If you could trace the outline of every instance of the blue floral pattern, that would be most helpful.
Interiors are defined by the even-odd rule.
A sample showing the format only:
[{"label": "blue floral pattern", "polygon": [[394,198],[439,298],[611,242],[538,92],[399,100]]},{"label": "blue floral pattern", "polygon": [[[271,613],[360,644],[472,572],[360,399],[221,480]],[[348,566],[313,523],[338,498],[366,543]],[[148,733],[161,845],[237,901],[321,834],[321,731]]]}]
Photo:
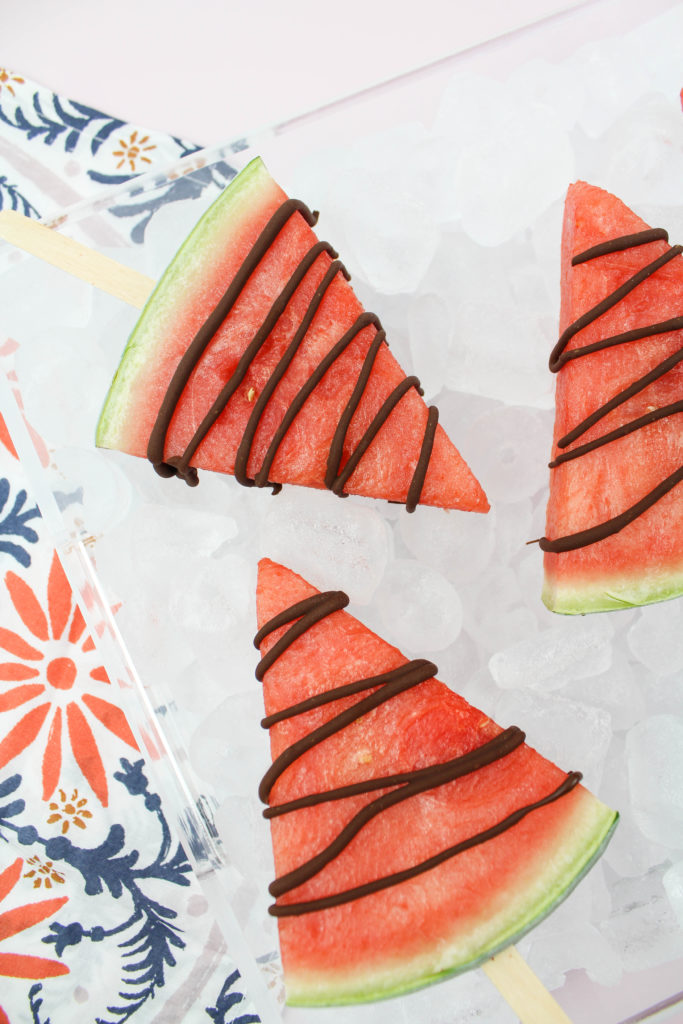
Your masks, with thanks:
[{"label": "blue floral pattern", "polygon": [[45,145],[52,145],[59,140],[65,153],[73,153],[86,131],[90,138],[90,153],[95,155],[104,141],[114,132],[122,128],[126,122],[108,116],[97,110],[82,104],[65,101],[53,93],[50,97],[50,110],[45,101],[46,91],[35,90],[30,105],[23,101],[0,104],[0,119],[7,125],[23,132],[28,140],[40,139]]},{"label": "blue floral pattern", "polygon": [[0,209],[9,209],[17,211],[21,213],[25,216],[39,218],[38,212],[26,197],[19,191],[18,187],[10,182],[5,175],[0,175]]},{"label": "blue floral pattern", "polygon": [[13,502],[11,496],[12,486],[9,479],[0,476],[0,554],[4,554],[15,560],[25,568],[31,564],[31,555],[26,545],[37,543],[39,538],[35,529],[27,524],[41,515],[37,505],[27,506],[27,492],[23,488],[16,492]]},{"label": "blue floral pattern", "polygon": [[239,973],[235,970],[225,981],[214,1006],[206,1008],[205,1012],[215,1024],[258,1024],[259,1017],[251,1013],[241,1014],[237,1017],[228,1017],[229,1011],[243,1002],[242,994],[232,988],[239,979]]},{"label": "blue floral pattern", "polygon": [[[60,172],[64,154],[74,157],[73,173],[78,177],[82,196],[93,194],[97,186],[116,186],[135,181],[144,173],[199,152],[202,147],[175,136],[147,132],[85,104],[65,98],[14,75],[12,89],[0,88],[0,130],[21,152],[41,146],[46,165],[54,164]],[[112,214],[119,219],[132,218],[130,237],[136,243],[143,243],[147,225],[157,210],[166,203],[200,195],[208,189],[219,191],[237,173],[229,163],[218,163],[212,169],[199,168],[172,181],[151,199],[145,197],[143,189],[131,188],[131,200],[112,209]],[[21,166],[20,161],[6,173],[0,160],[0,208],[9,208],[35,218],[45,218],[53,212],[45,196],[31,194],[35,187],[33,182],[20,185],[15,180]],[[238,142],[232,148],[237,152],[243,145]]]},{"label": "blue floral pattern", "polygon": [[[97,1016],[95,1024],[124,1024],[164,987],[166,970],[175,966],[177,954],[186,948],[177,912],[145,892],[145,883],[155,881],[177,886],[188,886],[191,868],[181,844],[175,844],[158,795],[150,791],[142,759],[132,763],[123,757],[114,776],[133,797],[141,798],[145,811],[157,819],[159,839],[157,855],[148,864],[141,864],[138,850],[126,848],[126,834],[123,825],[113,823],[104,842],[90,848],[78,845],[65,835],[44,838],[33,824],[21,824],[15,820],[25,813],[26,801],[18,795],[23,777],[17,773],[0,782],[0,800],[6,801],[0,808],[0,840],[9,841],[9,834],[13,834],[17,843],[24,847],[41,846],[51,862],[63,862],[81,874],[86,895],[93,897],[107,892],[116,900],[125,897],[130,912],[116,925],[108,928],[98,924],[88,927],[76,920],[65,923],[53,920],[42,942],[53,946],[58,957],[62,958],[70,947],[78,946],[84,939],[94,944],[116,939],[123,963],[119,989],[108,1006],[109,1018]],[[244,1004],[244,995],[235,987],[239,980],[238,971],[232,971],[223,983],[215,1005],[205,1011],[216,1024],[258,1024],[259,1017],[250,1012],[233,1015],[230,1011]],[[39,1012],[44,1000],[38,997],[43,987],[37,983],[30,988],[27,998],[33,1021],[40,1021]]]},{"label": "blue floral pattern", "polygon": [[[151,196],[138,199],[132,197],[131,202],[110,207],[110,213],[117,217],[133,217],[138,218],[130,233],[131,240],[137,243],[143,243],[146,228],[155,212],[162,206],[170,203],[199,197],[207,188],[214,187],[222,190],[235,175],[235,169],[227,163],[219,162],[208,168],[201,168],[169,183],[161,193],[156,192]],[[105,175],[95,179],[108,183]]]},{"label": "blue floral pattern", "polygon": [[[10,760],[15,773],[0,777],[0,872],[24,863],[15,887],[19,904],[38,887],[51,888],[59,908],[36,932],[29,954],[68,969],[69,974],[0,977],[0,1019],[13,1023],[69,1024],[75,1017],[84,1024],[142,1024],[157,1017],[166,1000],[180,993],[204,1019],[220,1024],[255,1024],[260,1020],[243,995],[241,978],[223,943],[219,957],[207,936],[213,919],[181,845],[175,840],[160,797],[150,789],[144,761],[121,759],[115,745],[123,727],[112,715],[113,686],[99,741],[104,763],[118,766],[108,771],[110,803],[87,811],[78,776],[48,808],[30,745],[22,752],[16,748],[18,714],[28,729],[26,707],[49,682],[30,625],[12,620],[3,605],[0,627],[14,659],[0,676],[0,772]],[[146,225],[163,204],[220,190],[236,173],[228,162],[194,170],[171,180],[162,194],[146,192],[145,172],[193,155],[200,147],[175,137],[142,130],[84,104],[63,99],[47,89],[0,69],[0,137],[5,144],[0,162],[0,207],[43,219],[59,214],[67,194],[76,202],[114,185],[129,181],[128,200],[112,210],[112,224],[123,225],[134,242],[143,242]],[[0,578],[28,591],[53,558],[53,551],[6,430],[0,445]],[[50,632],[43,644],[57,644],[55,621],[65,614],[51,588]],[[207,950],[211,953],[211,972],[197,980],[194,967]],[[75,644],[83,639],[73,613],[73,643],[60,653],[77,659]],[[61,508],[79,499],[78,492],[55,494]],[[20,336],[5,347],[3,357],[22,345]],[[98,963],[97,985],[88,984],[92,964]],[[28,639],[18,636],[17,627],[28,630]],[[92,705],[101,714],[106,701]],[[53,741],[54,719],[46,742]],[[38,739],[45,744],[47,725]],[[28,161],[34,173],[23,173]],[[73,998],[84,1004],[75,1011]]]}]

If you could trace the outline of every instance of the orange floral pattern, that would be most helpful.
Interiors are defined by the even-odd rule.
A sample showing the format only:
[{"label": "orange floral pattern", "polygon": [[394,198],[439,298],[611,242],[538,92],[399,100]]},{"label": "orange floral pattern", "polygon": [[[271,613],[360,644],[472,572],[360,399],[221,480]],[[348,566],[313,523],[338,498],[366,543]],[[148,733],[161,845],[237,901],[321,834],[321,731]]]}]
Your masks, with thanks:
[{"label": "orange floral pattern", "polygon": [[11,96],[15,96],[15,91],[12,84],[24,84],[24,79],[3,68],[0,68],[0,92],[4,89],[9,92]]},{"label": "orange floral pattern", "polygon": [[149,143],[149,135],[144,135],[138,139],[138,131],[133,131],[130,135],[128,140],[123,139],[119,139],[119,143],[120,149],[113,151],[113,155],[120,158],[117,164],[117,169],[121,169],[127,162],[129,166],[130,171],[136,171],[138,161],[146,164],[151,164],[151,159],[144,154],[157,148],[154,144],[144,144]]},{"label": "orange floral pattern", "polygon": [[47,824],[61,823],[61,833],[65,835],[72,824],[83,830],[87,827],[87,820],[92,818],[92,814],[87,808],[87,799],[79,796],[78,789],[74,789],[70,798],[66,794],[61,788],[59,792],[60,802],[50,802],[49,807],[53,813],[47,819]]},{"label": "orange floral pattern", "polygon": [[65,876],[55,869],[51,860],[44,862],[37,855],[29,858],[26,862],[30,869],[24,873],[23,877],[29,879],[33,879],[33,888],[39,888],[44,885],[48,889],[52,888],[53,883],[62,884],[65,882]]},{"label": "orange floral pattern", "polygon": [[11,438],[4,419],[0,412],[0,442],[15,459],[18,458],[17,453]]},{"label": "orange floral pattern", "polygon": [[[12,908],[0,913],[0,942],[12,937],[53,916],[68,900],[67,896],[43,900]],[[38,979],[51,978],[70,973],[66,963],[38,956],[0,951],[0,976],[22,979]],[[17,858],[10,866],[0,873],[0,904],[10,895],[22,876],[23,862],[22,858]],[[0,1024],[9,1023],[7,1015],[0,1006]]]},{"label": "orange floral pattern", "polygon": [[[28,583],[12,571],[5,575],[5,586],[10,599],[28,634],[28,638],[8,628],[0,627],[0,649],[16,659],[0,663],[0,712],[8,713],[20,708],[26,710],[0,741],[0,769],[40,738],[44,744],[41,771],[43,800],[49,800],[59,784],[62,767],[62,751],[65,732],[77,765],[103,807],[109,803],[106,773],[90,722],[93,718],[129,746],[137,750],[137,745],[121,708],[88,689],[110,683],[103,665],[90,668],[88,683],[81,683],[80,666],[86,653],[94,651],[93,639],[87,634],[83,617],[55,551],[49,574],[45,609]],[[3,690],[2,683],[17,684]]]}]

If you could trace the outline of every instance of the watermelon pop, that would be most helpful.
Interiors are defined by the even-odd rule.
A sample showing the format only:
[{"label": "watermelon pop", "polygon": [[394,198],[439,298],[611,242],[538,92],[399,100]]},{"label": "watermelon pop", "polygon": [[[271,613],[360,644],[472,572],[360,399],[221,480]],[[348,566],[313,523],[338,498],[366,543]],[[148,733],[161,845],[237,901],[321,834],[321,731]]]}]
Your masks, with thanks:
[{"label": "watermelon pop", "polygon": [[271,912],[277,917],[288,1002],[299,1005],[333,1005],[376,999],[415,989],[477,965],[527,932],[567,895],[604,850],[618,816],[581,785],[579,772],[564,772],[527,745],[521,728],[502,728],[435,678],[436,666],[423,658],[411,661],[343,609],[349,600],[339,591],[321,593],[289,569],[266,559],[260,562],[257,588],[258,644],[262,655],[256,676],[262,680],[273,762],[259,786],[271,827],[277,877],[270,890],[275,899]]},{"label": "watermelon pop", "polygon": [[189,484],[197,483],[197,467],[233,474],[244,486],[270,486],[277,491],[283,483],[330,489],[340,495],[354,493],[404,503],[410,512],[419,503],[485,512],[489,506],[481,486],[440,425],[436,407],[426,408],[417,376],[406,376],[388,347],[378,316],[363,310],[349,282],[349,274],[328,242],[318,240],[312,229],[318,217],[301,202],[287,198],[257,157],[243,170],[203,216],[161,278],[130,337],[98,424],[97,445],[148,457],[161,475],[183,477]]},{"label": "watermelon pop", "polygon": [[568,613],[610,610],[673,598],[683,593],[683,468],[682,458],[683,422],[683,246],[669,244],[666,230],[650,227],[614,195],[583,182],[572,184],[566,198],[562,248],[561,336],[551,357],[550,368],[557,373],[556,412],[546,532],[540,543],[546,553],[543,600],[552,611]]}]

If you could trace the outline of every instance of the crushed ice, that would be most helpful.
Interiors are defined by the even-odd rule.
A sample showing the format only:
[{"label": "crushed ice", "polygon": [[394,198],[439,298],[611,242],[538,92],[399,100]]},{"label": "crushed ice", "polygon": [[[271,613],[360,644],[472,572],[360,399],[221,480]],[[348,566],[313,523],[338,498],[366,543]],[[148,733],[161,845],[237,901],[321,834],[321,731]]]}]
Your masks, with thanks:
[{"label": "crushed ice", "polygon": [[[540,602],[541,553],[524,542],[543,533],[554,385],[545,363],[556,333],[562,196],[570,179],[581,176],[655,212],[662,226],[683,228],[678,205],[683,164],[680,63],[657,44],[657,61],[630,61],[644,45],[636,33],[615,41],[592,43],[559,65],[534,59],[500,81],[467,71],[453,79],[431,124],[412,121],[342,149],[329,148],[293,172],[290,190],[321,210],[320,232],[339,248],[362,298],[378,311],[407,372],[416,372],[441,409],[442,421],[482,481],[494,506],[488,517],[420,508],[413,517],[389,505],[286,489],[275,499],[203,473],[199,489],[159,480],[140,460],[91,453],[94,422],[126,332],[118,304],[44,272],[40,288],[53,299],[54,330],[24,344],[16,371],[31,382],[25,393],[28,415],[50,442],[53,489],[76,494],[68,522],[90,536],[95,564],[111,599],[124,602],[116,620],[144,679],[177,708],[188,773],[214,796],[216,820],[235,873],[235,897],[256,933],[263,910],[268,850],[254,860],[254,842],[263,845],[264,830],[245,785],[265,769],[269,755],[258,722],[253,646],[255,558],[266,553],[298,570],[320,588],[346,588],[359,616],[412,655],[434,653],[443,679],[501,723],[524,727],[533,746],[568,770],[581,769],[589,786],[622,813],[621,824],[603,860],[564,905],[525,940],[530,962],[548,984],[560,985],[567,971],[583,967],[596,982],[614,985],[623,972],[683,957],[683,605],[678,602],[573,621],[553,617]],[[514,1019],[477,973],[388,1007],[358,1008],[358,1020],[488,1021],[503,1024]],[[147,271],[156,275],[201,206],[186,201],[151,220],[146,247]],[[31,267],[25,261],[4,277],[17,295],[31,295]],[[683,39],[681,7],[660,18],[659,39]],[[73,451],[80,447],[83,457],[75,471]],[[66,393],[54,380],[70,380]]]}]

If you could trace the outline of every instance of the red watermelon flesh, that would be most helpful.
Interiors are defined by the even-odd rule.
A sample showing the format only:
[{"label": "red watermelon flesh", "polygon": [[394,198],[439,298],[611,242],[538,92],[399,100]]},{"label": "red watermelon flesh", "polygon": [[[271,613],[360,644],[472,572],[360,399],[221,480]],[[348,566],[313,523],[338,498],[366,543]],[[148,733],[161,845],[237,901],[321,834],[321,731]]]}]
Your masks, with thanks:
[{"label": "red watermelon flesh", "polygon": [[[97,446],[118,449],[144,458],[157,414],[182,355],[237,273],[266,223],[287,197],[270,176],[259,158],[245,168],[207,211],[174,258],[148,302],[130,338],[99,421]],[[180,456],[266,317],[271,306],[316,238],[304,216],[296,212],[285,224],[247,282],[194,369],[171,418],[163,450],[166,461]],[[330,443],[378,327],[367,325],[326,373],[290,426],[267,475],[269,481],[323,488]],[[266,339],[236,391],[190,460],[193,466],[234,474],[238,449],[255,404],[303,318],[311,298],[333,259],[324,251],[315,260]],[[262,464],[272,438],[291,401],[327,353],[364,311],[350,284],[339,271],[329,286],[299,349],[262,413],[245,471],[252,480]],[[405,502],[424,438],[429,410],[414,386],[409,388],[395,407],[346,483],[344,491]],[[420,502],[444,507],[488,511],[483,490],[441,427],[437,426]],[[387,345],[382,343],[363,395],[348,428],[341,464],[345,464],[383,402],[406,377]]]},{"label": "red watermelon flesh", "polygon": [[[546,551],[543,599],[551,610],[568,613],[607,610],[672,598],[683,593],[683,485],[679,482],[654,504],[619,531],[596,542],[563,552]],[[683,461],[683,418],[674,410],[664,417],[552,469],[545,536],[551,540],[583,531],[625,512],[668,477],[680,472]],[[675,329],[596,351],[564,363],[557,375],[553,458],[601,436],[652,411],[680,403],[683,398],[683,362],[679,362],[631,398],[612,409],[567,446],[559,448],[557,442],[595,410],[669,357],[674,362],[683,345],[683,329]],[[571,186],[566,199],[562,246],[562,278],[561,333],[646,265],[672,248],[663,238],[604,255],[573,266],[571,258],[602,242],[648,229],[648,225],[612,194],[580,181]],[[677,254],[612,307],[573,336],[565,348],[568,352],[611,336],[683,316],[683,258]]]},{"label": "red watermelon flesh", "polygon": [[[302,1005],[342,1004],[385,997],[414,989],[473,966],[522,935],[563,899],[598,857],[613,830],[617,816],[579,784],[566,794],[526,814],[512,827],[401,883],[330,908],[277,918],[288,1003]],[[509,815],[548,796],[566,781],[568,775],[521,741],[515,749],[482,768],[404,800],[370,820],[334,859],[308,880],[276,898],[279,906],[325,897],[409,868],[501,822]],[[433,677],[385,702],[300,755],[275,781],[268,799],[275,806],[312,793],[439,764],[477,749],[503,733],[500,726]],[[264,703],[268,715],[338,686],[371,677],[407,664],[407,658],[345,611],[337,609],[303,632],[263,673]],[[283,876],[323,850],[362,807],[394,787],[299,808],[270,819],[277,877]],[[258,565],[257,610],[259,627],[289,607],[319,592],[286,567],[265,559]],[[341,698],[275,723],[270,729],[272,759],[367,694]],[[272,649],[289,626],[282,626],[260,640],[261,656]]]}]

